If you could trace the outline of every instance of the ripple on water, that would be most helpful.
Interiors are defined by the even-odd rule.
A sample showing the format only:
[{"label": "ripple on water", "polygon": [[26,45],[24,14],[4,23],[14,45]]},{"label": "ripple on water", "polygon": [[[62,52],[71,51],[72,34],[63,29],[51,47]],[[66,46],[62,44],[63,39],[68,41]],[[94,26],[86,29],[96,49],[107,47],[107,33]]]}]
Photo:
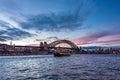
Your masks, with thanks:
[{"label": "ripple on water", "polygon": [[41,79],[50,79],[55,80],[60,79],[59,75],[55,74],[51,74],[51,75],[46,74],[38,78]]},{"label": "ripple on water", "polygon": [[31,70],[27,68],[25,69],[18,70],[18,72],[23,72],[21,73],[28,72]]},{"label": "ripple on water", "polygon": [[[22,59],[22,56],[14,56],[12,60],[12,56],[7,57],[3,58],[2,57],[2,61],[0,63],[0,80],[78,80],[82,79],[84,80],[88,79],[97,80],[109,80],[111,79],[116,80],[120,80],[120,56],[110,55],[105,55],[105,58],[103,54],[99,55],[88,55],[90,54],[84,55],[86,54],[82,55],[83,54],[79,55],[72,55],[68,57],[64,57],[58,58],[53,57],[53,55],[47,55],[49,56],[43,55],[37,56],[39,55],[33,56],[24,56]],[[1,57],[0,59],[1,61]]]}]

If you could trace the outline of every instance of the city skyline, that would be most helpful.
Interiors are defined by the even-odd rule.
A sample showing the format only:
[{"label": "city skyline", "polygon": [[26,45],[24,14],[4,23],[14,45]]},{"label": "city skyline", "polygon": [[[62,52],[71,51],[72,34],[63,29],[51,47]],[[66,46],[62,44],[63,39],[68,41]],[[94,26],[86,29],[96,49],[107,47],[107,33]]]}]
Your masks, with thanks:
[{"label": "city skyline", "polygon": [[45,41],[50,42],[54,40],[62,39],[66,39],[70,40],[75,43],[79,46],[120,46],[120,9],[119,11],[120,5],[119,6],[120,2],[119,0],[69,0],[50,0],[52,1],[46,0],[19,0],[21,1],[15,0],[0,0],[0,34],[1,34],[0,38],[0,42],[3,43],[10,43],[10,41],[18,45],[24,45],[37,44],[42,41]]}]

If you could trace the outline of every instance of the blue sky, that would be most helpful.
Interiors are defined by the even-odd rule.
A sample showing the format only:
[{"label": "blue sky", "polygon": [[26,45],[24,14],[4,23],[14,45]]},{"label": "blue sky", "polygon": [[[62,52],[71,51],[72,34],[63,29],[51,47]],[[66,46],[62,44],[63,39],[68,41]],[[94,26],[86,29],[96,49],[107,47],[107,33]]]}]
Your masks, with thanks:
[{"label": "blue sky", "polygon": [[120,0],[0,0],[0,34],[1,34],[0,38],[0,42],[3,43],[9,43],[11,40],[12,42],[18,45],[22,45],[37,44],[41,41],[45,41],[50,42],[59,39],[68,39],[74,42],[78,45],[83,46],[120,46],[120,29],[119,31],[120,25]]}]

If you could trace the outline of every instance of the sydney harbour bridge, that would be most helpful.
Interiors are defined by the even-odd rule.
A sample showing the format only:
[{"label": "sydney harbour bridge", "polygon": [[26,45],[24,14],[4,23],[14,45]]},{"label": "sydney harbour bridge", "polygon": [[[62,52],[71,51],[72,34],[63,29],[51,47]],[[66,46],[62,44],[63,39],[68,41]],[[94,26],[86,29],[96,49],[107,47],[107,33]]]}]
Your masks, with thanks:
[{"label": "sydney harbour bridge", "polygon": [[72,42],[68,40],[58,40],[53,42],[47,45],[50,47],[54,47],[59,44],[64,43],[65,43],[71,46],[71,49],[79,49],[77,45]]},{"label": "sydney harbour bridge", "polygon": [[[81,49],[74,43],[69,40],[57,40],[52,42],[48,44],[46,43],[48,42],[40,42],[40,45],[38,46],[15,46],[16,49],[25,50],[29,51],[29,50],[38,52],[41,51],[49,51],[58,49],[70,51],[71,50],[77,51]],[[59,47],[61,46],[57,47],[57,45],[59,45],[63,43],[69,45],[69,47],[63,47],[65,46]]]},{"label": "sydney harbour bridge", "polygon": [[63,43],[67,44],[71,47],[61,47],[63,48],[76,49],[76,50],[79,49],[77,45],[69,40],[58,40],[54,41],[48,44],[45,42],[40,42],[40,46],[35,47],[37,46],[14,46],[16,47],[20,48],[18,47],[25,48],[43,48],[43,49],[47,47],[48,49],[57,48],[56,46]]}]

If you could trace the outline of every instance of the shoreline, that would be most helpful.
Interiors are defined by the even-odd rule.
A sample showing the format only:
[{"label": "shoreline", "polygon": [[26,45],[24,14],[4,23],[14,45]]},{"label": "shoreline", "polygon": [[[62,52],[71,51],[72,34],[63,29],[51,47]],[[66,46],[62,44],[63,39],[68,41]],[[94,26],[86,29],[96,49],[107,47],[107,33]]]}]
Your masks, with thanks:
[{"label": "shoreline", "polygon": [[[6,54],[8,55],[3,54],[1,55],[0,53],[0,56],[25,56],[38,55],[54,55],[52,54],[32,54],[20,55],[16,55]],[[93,54],[89,53],[78,53],[81,54],[92,54],[90,55],[94,54],[98,54],[96,53],[91,53]],[[77,53],[73,53],[70,55],[79,54]],[[105,53],[100,53],[97,55],[102,54],[107,54]],[[114,54],[112,53],[106,53],[109,54]],[[114,55],[118,55],[120,54],[116,54]]]}]

